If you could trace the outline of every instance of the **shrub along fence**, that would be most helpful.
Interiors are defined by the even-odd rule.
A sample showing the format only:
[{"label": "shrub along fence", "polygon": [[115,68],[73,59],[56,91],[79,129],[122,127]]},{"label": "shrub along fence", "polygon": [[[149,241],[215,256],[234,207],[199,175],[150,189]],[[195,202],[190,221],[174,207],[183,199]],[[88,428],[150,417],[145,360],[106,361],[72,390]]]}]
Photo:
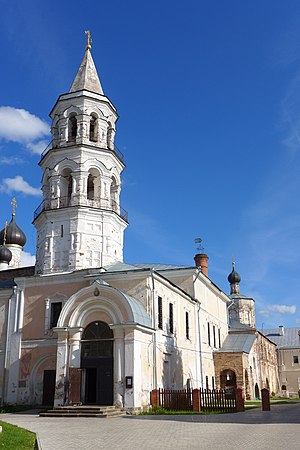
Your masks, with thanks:
[{"label": "shrub along fence", "polygon": [[158,406],[168,410],[175,410],[213,412],[239,412],[244,411],[244,399],[242,393],[242,389],[236,388],[221,390],[213,389],[215,390],[201,389],[187,389],[180,390],[158,389],[152,390],[150,397],[151,406]]}]

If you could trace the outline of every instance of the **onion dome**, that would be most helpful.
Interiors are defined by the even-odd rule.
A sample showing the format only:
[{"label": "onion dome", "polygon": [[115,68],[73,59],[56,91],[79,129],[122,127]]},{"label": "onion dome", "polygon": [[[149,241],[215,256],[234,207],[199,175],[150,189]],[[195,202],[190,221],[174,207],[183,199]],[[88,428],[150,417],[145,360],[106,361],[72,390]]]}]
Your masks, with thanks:
[{"label": "onion dome", "polygon": [[233,264],[232,272],[229,274],[228,279],[229,283],[231,284],[240,283],[241,279],[241,276],[237,273],[235,269],[235,265]]},{"label": "onion dome", "polygon": [[5,245],[1,245],[0,248],[0,264],[3,263],[9,264],[12,258],[12,254],[10,250]]},{"label": "onion dome", "polygon": [[237,294],[238,294],[239,296],[240,292],[239,284],[241,280],[241,276],[237,273],[235,269],[235,264],[233,260],[232,262],[232,272],[229,274],[228,279],[228,280],[230,284],[230,295]]},{"label": "onion dome", "polygon": [[19,227],[16,223],[15,220],[14,213],[13,213],[11,221],[7,226],[6,229],[6,233],[5,231],[5,227],[0,233],[0,243],[4,243],[4,240],[6,245],[17,245],[23,248],[26,242],[26,237],[24,233]]}]

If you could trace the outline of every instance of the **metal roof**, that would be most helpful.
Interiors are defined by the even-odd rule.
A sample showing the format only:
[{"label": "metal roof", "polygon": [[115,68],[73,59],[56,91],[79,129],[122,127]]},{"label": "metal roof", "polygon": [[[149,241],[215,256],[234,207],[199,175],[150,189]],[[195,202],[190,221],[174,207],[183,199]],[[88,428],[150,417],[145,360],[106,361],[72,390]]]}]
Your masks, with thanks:
[{"label": "metal roof", "polygon": [[131,308],[135,322],[141,325],[148,327],[152,327],[152,321],[144,306],[136,299],[128,295],[121,291],[120,291],[126,298]]},{"label": "metal roof", "polygon": [[251,334],[245,333],[241,334],[231,334],[227,335],[225,339],[221,348],[221,349],[217,350],[217,352],[233,352],[242,353],[240,352],[248,353],[250,352],[257,336],[253,333]]},{"label": "metal roof", "polygon": [[274,329],[265,329],[261,331],[263,335],[264,335],[278,346],[278,348],[300,348],[300,337],[298,333],[299,332],[299,328],[283,328],[283,334],[282,336],[280,330],[281,329],[278,328]]},{"label": "metal roof", "polygon": [[[118,262],[110,266],[106,266],[105,268],[107,272],[118,272],[125,271],[144,270],[148,270],[152,269],[157,271],[164,270],[180,269],[187,268],[191,268],[191,266],[181,266],[177,265],[165,264],[152,263],[130,264]],[[194,269],[195,267],[192,266]]]}]

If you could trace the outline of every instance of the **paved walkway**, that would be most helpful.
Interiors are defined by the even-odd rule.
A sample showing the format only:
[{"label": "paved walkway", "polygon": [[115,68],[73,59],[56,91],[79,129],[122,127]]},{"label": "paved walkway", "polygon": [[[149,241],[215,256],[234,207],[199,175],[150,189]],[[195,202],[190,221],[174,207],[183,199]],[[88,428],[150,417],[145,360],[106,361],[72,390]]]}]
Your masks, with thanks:
[{"label": "paved walkway", "polygon": [[144,450],[175,449],[199,449],[203,450],[222,449],[226,450],[257,449],[275,450],[285,448],[291,450],[300,448],[300,403],[291,405],[274,405],[271,412],[263,412],[257,408],[243,413],[200,416],[130,416],[106,419],[86,418],[40,418],[35,412],[19,414],[1,414],[1,420],[26,428],[37,433],[42,450],[81,450],[116,449],[129,450],[140,449]]}]

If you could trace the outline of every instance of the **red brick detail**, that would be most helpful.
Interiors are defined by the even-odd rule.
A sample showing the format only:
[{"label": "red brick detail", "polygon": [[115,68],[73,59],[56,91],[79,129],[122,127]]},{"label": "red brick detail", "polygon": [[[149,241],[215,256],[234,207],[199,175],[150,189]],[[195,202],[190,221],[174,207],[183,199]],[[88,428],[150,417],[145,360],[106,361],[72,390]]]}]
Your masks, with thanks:
[{"label": "red brick detail", "polygon": [[193,411],[201,411],[200,393],[200,390],[198,389],[193,389],[192,392],[192,397]]},{"label": "red brick detail", "polygon": [[263,388],[261,391],[262,405],[262,410],[265,411],[270,411],[270,394],[268,389],[267,388]]},{"label": "red brick detail", "polygon": [[244,403],[244,399],[243,390],[240,388],[235,388],[236,404],[236,411],[239,412],[243,412],[245,409]]},{"label": "red brick detail", "polygon": [[196,266],[197,266],[204,275],[208,276],[208,263],[209,257],[205,254],[196,254],[194,258]]},{"label": "red brick detail", "polygon": [[155,389],[151,391],[150,396],[150,402],[152,406],[157,405],[158,407],[159,403],[159,390],[157,389]]}]

